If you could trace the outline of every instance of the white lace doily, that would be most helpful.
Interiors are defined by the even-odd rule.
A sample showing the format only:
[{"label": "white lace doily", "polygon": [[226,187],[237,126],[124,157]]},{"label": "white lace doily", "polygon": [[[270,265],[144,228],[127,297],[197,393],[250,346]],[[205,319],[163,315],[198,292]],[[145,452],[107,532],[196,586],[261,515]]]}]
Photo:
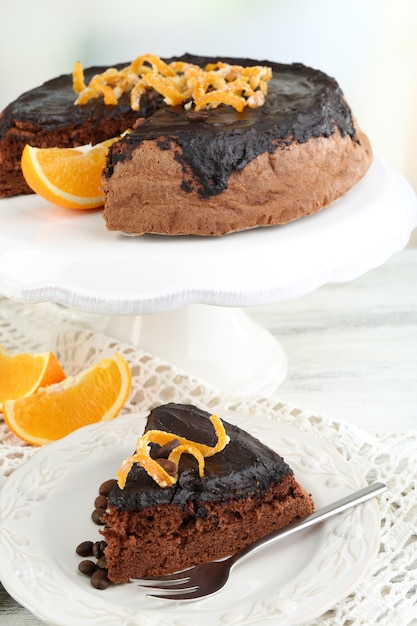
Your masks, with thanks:
[{"label": "white lace doily", "polygon": [[[50,304],[19,304],[0,298],[0,343],[11,352],[54,350],[67,374],[74,374],[100,359],[117,351],[126,358],[132,368],[132,393],[122,412],[147,411],[157,405],[172,401],[193,403],[214,411],[240,411],[257,417],[269,412],[278,414],[281,420],[328,441],[350,462],[356,465],[369,482],[376,480],[386,483],[388,490],[380,500],[381,516],[381,545],[379,553],[366,575],[352,593],[319,618],[311,622],[310,626],[371,626],[409,626],[417,614],[417,500],[416,496],[417,470],[417,432],[383,434],[373,437],[350,424],[311,414],[305,410],[270,399],[242,401],[224,396],[169,364],[130,345],[121,343],[94,330],[93,318],[76,314],[64,308]],[[11,472],[36,453],[36,449],[26,446],[10,433],[0,415],[0,486]]]}]

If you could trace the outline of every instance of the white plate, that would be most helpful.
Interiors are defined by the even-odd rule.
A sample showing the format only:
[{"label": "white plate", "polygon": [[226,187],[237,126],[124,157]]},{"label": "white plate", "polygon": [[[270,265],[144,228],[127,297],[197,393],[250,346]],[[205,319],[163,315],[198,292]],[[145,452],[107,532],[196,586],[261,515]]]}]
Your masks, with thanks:
[{"label": "white plate", "polygon": [[302,295],[328,282],[350,280],[379,265],[407,244],[411,232],[417,224],[417,200],[410,184],[376,158],[368,173],[345,197],[319,213],[282,226],[250,230],[223,237],[168,237],[149,235],[134,238],[107,231],[100,211],[74,211],[57,208],[35,195],[0,200],[0,293],[12,299],[31,302],[54,301],[79,310],[106,315],[139,315],[171,310],[184,305],[195,303],[238,307],[270,303]]},{"label": "white plate", "polygon": [[[171,626],[256,625],[268,623],[289,626],[316,617],[348,594],[361,579],[378,550],[380,521],[378,503],[373,500],[346,512],[248,559],[236,568],[226,588],[218,594],[200,601],[182,604],[146,598],[145,592],[133,584],[115,586],[102,592],[92,588],[88,579],[77,572],[78,558],[74,548],[83,540],[99,538],[98,527],[89,519],[99,484],[114,475],[125,455],[129,454],[144,425],[144,415],[128,415],[111,422],[86,427],[58,442],[42,449],[8,478],[0,495],[0,577],[4,586],[15,599],[47,623],[62,626]],[[294,469],[297,478],[312,494],[318,508],[366,484],[363,476],[329,445],[271,417],[254,422],[249,416],[231,414],[223,417],[240,425],[281,453]]]}]

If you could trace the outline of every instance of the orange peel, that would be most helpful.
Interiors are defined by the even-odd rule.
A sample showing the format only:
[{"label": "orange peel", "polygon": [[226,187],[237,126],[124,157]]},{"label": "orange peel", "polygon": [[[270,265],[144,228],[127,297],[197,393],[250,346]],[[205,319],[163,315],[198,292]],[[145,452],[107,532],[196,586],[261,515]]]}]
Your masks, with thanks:
[{"label": "orange peel", "polygon": [[148,89],[153,89],[163,96],[167,106],[178,106],[193,101],[196,109],[217,107],[222,104],[232,106],[240,113],[247,106],[254,108],[263,105],[269,81],[272,77],[272,69],[266,66],[242,66],[220,62],[207,64],[205,68],[189,63],[178,61],[167,63],[155,55],[148,53],[133,60],[131,64],[121,69],[110,68],[94,76],[86,86],[83,69],[79,60],[75,64],[73,70],[73,86],[77,96],[74,104],[83,105],[95,98],[103,97],[105,105],[115,105],[123,94],[130,93],[130,102],[132,110],[139,110],[141,97]]},{"label": "orange peel", "polygon": [[125,486],[128,474],[135,463],[141,465],[152,479],[162,488],[171,486],[177,482],[178,476],[172,476],[154,459],[150,457],[149,443],[156,443],[162,446],[167,444],[174,440],[178,440],[178,445],[169,453],[168,460],[178,466],[182,454],[186,453],[195,457],[198,463],[200,478],[204,476],[205,457],[210,457],[224,449],[230,440],[220,418],[215,414],[211,414],[210,419],[214,428],[217,439],[216,446],[210,446],[195,442],[166,431],[158,430],[150,430],[146,432],[138,439],[135,453],[124,460],[117,474],[118,485],[122,490]]}]

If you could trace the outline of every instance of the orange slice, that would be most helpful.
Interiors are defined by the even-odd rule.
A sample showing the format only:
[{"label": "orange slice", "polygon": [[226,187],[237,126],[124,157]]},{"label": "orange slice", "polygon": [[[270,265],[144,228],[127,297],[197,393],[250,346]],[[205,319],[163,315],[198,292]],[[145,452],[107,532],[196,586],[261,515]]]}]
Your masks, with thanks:
[{"label": "orange slice", "polygon": [[41,389],[33,395],[15,400],[5,401],[3,407],[5,421],[11,430],[19,437],[28,443],[38,446],[60,439],[78,428],[93,423],[112,419],[118,415],[129,395],[131,384],[131,373],[128,363],[117,353],[111,358],[104,358],[90,368],[60,382]]},{"label": "orange slice", "polygon": [[65,378],[65,374],[55,355],[50,352],[34,354],[26,353],[14,355],[9,355],[4,348],[0,345],[0,412],[2,409],[3,403],[7,400],[13,400],[33,394],[41,387],[60,382]]},{"label": "orange slice", "polygon": [[48,201],[61,207],[76,209],[88,209],[97,208],[103,205],[104,199],[101,187],[101,173],[105,166],[108,149],[119,138],[117,137],[92,146],[88,145],[77,148],[36,148],[27,144],[22,152],[21,165],[23,175],[30,188],[36,193]]}]

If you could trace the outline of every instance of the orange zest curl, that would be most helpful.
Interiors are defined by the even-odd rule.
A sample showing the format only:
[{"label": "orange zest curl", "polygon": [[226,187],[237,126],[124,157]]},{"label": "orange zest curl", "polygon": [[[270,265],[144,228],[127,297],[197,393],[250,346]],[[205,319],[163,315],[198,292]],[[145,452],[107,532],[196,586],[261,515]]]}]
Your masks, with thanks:
[{"label": "orange zest curl", "polygon": [[73,88],[76,93],[79,93],[87,88],[84,81],[84,74],[82,66],[79,61],[75,63],[73,70]]},{"label": "orange zest curl", "polygon": [[106,105],[116,105],[121,96],[126,93],[130,93],[130,102],[132,110],[139,110],[141,97],[148,90],[153,89],[163,96],[165,103],[169,106],[189,105],[194,102],[195,109],[215,108],[222,104],[232,106],[240,113],[246,107],[255,108],[263,105],[267,94],[268,82],[272,77],[271,67],[257,66],[243,67],[222,62],[212,63],[203,68],[196,65],[180,61],[175,61],[168,64],[154,54],[146,54],[136,58],[130,65],[119,70],[110,68],[94,76],[86,86],[81,62],[75,62],[73,72],[73,87],[78,96],[74,104],[80,105],[88,103],[92,99],[102,97]]},{"label": "orange zest curl", "polygon": [[187,439],[165,431],[157,430],[149,430],[140,437],[137,442],[136,453],[126,458],[123,463],[117,474],[118,485],[122,490],[125,486],[128,475],[135,462],[141,465],[152,479],[162,488],[171,486],[177,482],[178,476],[173,476],[166,471],[156,460],[151,458],[149,444],[156,443],[163,446],[175,439],[180,443],[169,453],[168,460],[178,466],[182,454],[186,453],[195,457],[198,463],[200,477],[204,477],[204,469],[205,465],[204,458],[209,457],[223,450],[230,440],[218,415],[213,414],[209,418],[214,427],[217,438],[217,442],[215,446],[210,446],[196,442]]}]

